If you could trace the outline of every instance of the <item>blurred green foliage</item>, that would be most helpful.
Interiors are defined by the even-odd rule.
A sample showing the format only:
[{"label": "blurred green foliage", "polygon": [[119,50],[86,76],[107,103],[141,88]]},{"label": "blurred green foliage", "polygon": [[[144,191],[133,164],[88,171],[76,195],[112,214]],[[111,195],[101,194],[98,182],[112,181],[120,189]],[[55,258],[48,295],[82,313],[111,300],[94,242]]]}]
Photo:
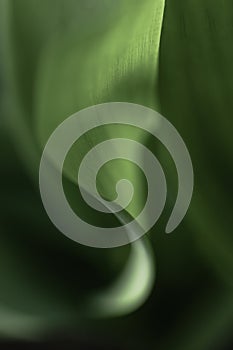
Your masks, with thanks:
[{"label": "blurred green foliage", "polygon": [[[98,341],[113,341],[121,347],[122,343],[128,348],[204,350],[223,349],[224,344],[232,341],[233,308],[232,167],[233,47],[233,3],[229,0],[165,0],[143,0],[94,1],[64,0],[0,0],[1,54],[1,111],[0,130],[1,156],[0,289],[0,330],[3,335],[37,338],[40,333],[66,327],[83,338],[92,337]],[[124,318],[96,320],[85,318],[83,307],[89,294],[98,295],[104,286],[107,293],[111,291],[108,286],[117,279],[132,251],[129,247],[107,250],[99,250],[83,247],[67,239],[54,228],[44,212],[38,193],[38,165],[43,146],[56,126],[74,112],[94,104],[112,101],[123,101],[136,103],[157,109],[174,124],[186,142],[193,161],[195,176],[194,198],[186,218],[173,235],[164,236],[164,227],[176,194],[175,168],[165,149],[143,133],[133,130],[128,131],[131,137],[145,142],[161,161],[168,180],[168,202],[164,215],[149,236],[158,263],[156,285],[149,300],[140,310]],[[130,212],[134,216],[143,203],[145,195],[143,177],[130,166],[115,164],[103,189],[104,194],[109,196],[121,168],[125,176],[130,175],[141,192]],[[82,143],[82,151],[88,150],[91,145],[115,134],[116,129],[106,128],[88,136]],[[74,165],[75,146],[65,165],[67,191],[71,193],[76,169]],[[152,269],[152,251],[144,240],[141,245],[148,249],[148,257],[141,257]],[[123,300],[131,286],[126,283],[120,294]],[[146,300],[133,304],[131,311]],[[104,294],[106,301],[110,294]],[[127,131],[119,130],[122,135]]]}]

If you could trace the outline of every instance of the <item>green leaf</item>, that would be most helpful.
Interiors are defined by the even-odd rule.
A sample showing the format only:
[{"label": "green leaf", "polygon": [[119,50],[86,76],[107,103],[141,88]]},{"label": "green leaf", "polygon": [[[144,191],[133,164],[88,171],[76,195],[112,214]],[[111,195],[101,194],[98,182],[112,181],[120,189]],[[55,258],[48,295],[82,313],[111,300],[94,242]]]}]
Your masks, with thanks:
[{"label": "green leaf", "polygon": [[[36,116],[36,130],[40,144],[44,145],[52,131],[65,119],[70,115],[86,107],[104,102],[121,101],[132,102],[146,105],[151,107],[156,105],[156,94],[155,90],[158,64],[158,53],[163,11],[163,1],[156,2],[148,0],[142,4],[129,1],[125,3],[121,2],[115,16],[115,21],[111,20],[111,25],[107,22],[107,29],[98,30],[100,26],[92,23],[92,28],[86,36],[86,24],[77,23],[63,33],[59,33],[48,46],[44,53],[39,65],[35,104]],[[114,127],[98,129],[88,141],[84,140],[79,149],[87,151],[90,144],[99,143],[104,134],[110,137],[121,137],[125,132],[125,127],[122,127],[117,134]],[[73,164],[80,158],[79,151],[76,147],[73,151],[70,161],[65,163],[65,174],[76,183],[76,168]],[[109,177],[103,179],[105,193],[108,197],[116,181],[116,176],[119,172],[119,166],[112,166]],[[142,184],[135,177],[135,170],[128,166],[128,178],[138,182],[136,189]],[[126,135],[131,138],[143,139],[143,133],[133,130]],[[131,207],[130,214],[135,216],[135,210]],[[137,202],[133,205],[138,207]]]},{"label": "green leaf", "polygon": [[[3,24],[3,41],[5,56],[6,78],[9,84],[8,107],[11,106],[11,119],[7,118],[6,122],[17,143],[19,152],[36,180],[39,160],[44,145],[53,130],[72,113],[94,104],[111,101],[123,101],[139,103],[152,107],[157,105],[156,92],[156,85],[158,70],[158,54],[164,5],[164,0],[157,1],[147,0],[142,3],[133,0],[105,1],[68,1],[63,0],[51,1],[42,2],[37,0],[7,1],[1,0]],[[150,250],[145,243],[141,241],[132,246],[129,263],[116,284],[119,295],[117,299],[113,287],[103,294],[107,299],[107,309],[101,311],[112,316],[133,310],[141,305],[150,292],[153,284],[153,267]],[[59,294],[56,288],[59,279],[54,276],[55,286],[49,285],[48,289],[42,293],[40,303],[34,305],[48,276],[37,275],[38,281],[34,287],[27,283],[32,280],[31,271],[22,264],[22,273],[18,277],[25,288],[24,295],[28,294],[27,302],[23,302],[20,293],[17,299],[14,294],[7,295],[8,283],[2,293],[5,300],[23,312],[37,313],[38,307],[46,317],[54,316],[52,311],[62,309],[57,313],[65,319],[70,315],[70,303],[76,306],[72,309],[76,315],[78,301],[68,294],[63,296],[65,285]],[[121,164],[126,176],[130,175],[138,186],[142,185],[141,178],[130,165]],[[20,247],[17,247],[17,255],[12,263],[12,267],[1,272],[2,282],[9,273],[13,277],[17,264]],[[125,261],[125,255],[118,251],[107,255],[113,265],[119,265],[119,261]],[[71,151],[71,161],[67,163],[65,173],[72,181],[76,170],[73,166],[72,155]],[[115,171],[111,169],[111,180],[104,188],[105,195],[111,195]],[[138,264],[145,267],[145,273],[139,285],[136,271]],[[129,130],[129,138],[144,139],[144,135],[135,130]],[[98,133],[84,145],[84,150],[88,149],[89,143],[98,142],[103,135]],[[130,214],[136,213],[142,199],[139,195]],[[114,130],[106,129],[103,137],[112,137]],[[74,255],[71,244],[61,250]],[[130,300],[126,306],[124,297],[126,291],[130,292]],[[58,299],[53,303],[50,298],[54,290]],[[92,262],[99,255],[92,250],[91,257]],[[6,266],[10,254],[2,257]],[[124,135],[125,131],[123,127],[119,135]],[[118,304],[117,311],[115,307],[116,299]],[[29,251],[26,255],[30,261]],[[131,274],[128,279],[127,270]],[[84,254],[89,254],[86,249]]]},{"label": "green leaf", "polygon": [[162,113],[172,121],[174,121],[177,128],[181,133],[190,151],[194,167],[195,179],[195,188],[193,201],[188,216],[191,226],[194,230],[196,239],[206,257],[211,259],[213,264],[221,265],[222,275],[229,271],[228,281],[232,281],[233,257],[231,247],[233,243],[231,231],[233,222],[231,213],[232,201],[229,191],[233,166],[232,159],[232,136],[233,120],[231,116],[233,107],[232,95],[233,91],[232,77],[233,73],[233,49],[231,44],[233,33],[232,21],[233,15],[233,7],[231,1],[210,0],[206,1],[182,0],[177,3],[167,0],[162,36],[160,55],[159,80],[159,87]]}]

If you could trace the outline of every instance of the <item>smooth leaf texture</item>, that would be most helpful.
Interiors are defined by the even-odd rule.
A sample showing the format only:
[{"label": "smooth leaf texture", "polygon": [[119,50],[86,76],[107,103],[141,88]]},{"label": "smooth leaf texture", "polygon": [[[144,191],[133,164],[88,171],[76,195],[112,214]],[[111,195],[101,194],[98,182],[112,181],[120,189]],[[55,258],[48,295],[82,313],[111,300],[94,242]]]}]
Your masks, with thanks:
[{"label": "smooth leaf texture", "polygon": [[[232,292],[228,293],[233,281],[232,229],[233,225],[232,214],[232,174],[233,166],[232,159],[233,141],[232,137],[233,121],[232,117],[233,101],[232,97],[233,91],[233,50],[232,45],[233,29],[232,25],[233,15],[233,3],[229,0],[181,0],[177,1],[167,0],[161,40],[159,75],[159,91],[162,114],[175,123],[177,128],[181,133],[190,151],[194,167],[195,177],[195,188],[193,200],[188,215],[189,232],[193,235],[195,245],[220,279],[224,279],[226,291],[211,298],[208,291],[206,297],[206,306],[200,305],[196,310],[196,322],[192,320],[188,324],[185,316],[171,342],[173,349],[210,349],[213,343],[213,335],[218,338],[232,322]],[[199,324],[201,318],[205,318],[205,327]],[[165,342],[164,349],[169,348],[169,344]],[[174,348],[174,341],[178,343]]]},{"label": "smooth leaf texture", "polygon": [[[156,95],[155,91],[158,63],[158,52],[163,11],[163,1],[156,2],[148,0],[143,3],[132,1],[120,4],[118,11],[118,21],[112,23],[110,27],[99,32],[95,26],[90,27],[86,23],[73,26],[68,30],[58,35],[44,52],[39,66],[35,105],[36,117],[36,129],[40,143],[44,145],[52,131],[68,116],[86,107],[104,102],[121,101],[138,103],[151,107],[156,105]],[[123,126],[117,133],[115,126],[97,129],[88,140],[84,139],[80,146],[73,149],[73,156],[64,168],[66,175],[76,183],[77,167],[73,165],[81,158],[80,149],[86,154],[90,144],[93,146],[107,135],[109,137],[123,137],[127,132]],[[105,197],[111,201],[111,191],[115,186],[121,168],[128,169],[126,177],[135,183],[135,192],[140,194],[141,182],[136,173],[134,167],[126,165],[113,164],[100,183],[100,187],[104,188]],[[144,196],[139,196],[127,210],[134,217],[140,208]],[[128,131],[126,137],[143,140],[143,134],[133,129]],[[85,36],[87,25],[90,32]]]},{"label": "smooth leaf texture", "polygon": [[[230,97],[233,91],[232,79],[233,69],[232,65],[233,51],[231,46],[233,9],[231,1],[188,1],[180,1],[178,5],[168,0],[167,5],[166,18],[164,22],[160,55],[160,94],[162,111],[171,121],[175,121],[178,128],[184,136],[191,153],[195,168],[196,188],[194,195],[194,202],[191,208],[191,226],[196,226],[197,242],[205,252],[206,256],[221,264],[222,273],[225,274],[228,269],[233,267],[233,257],[231,249],[233,242],[231,235],[231,229],[233,225],[231,212],[232,200],[227,190],[223,192],[223,188],[230,187],[232,171],[232,130],[233,124],[231,114],[233,106],[233,101]],[[232,271],[229,273],[228,279],[232,279]],[[219,206],[219,202],[224,204],[224,209]]]},{"label": "smooth leaf texture", "polygon": [[[157,1],[147,0],[143,3],[130,0],[115,2],[111,1],[87,2],[70,1],[68,7],[66,1],[58,0],[54,9],[54,1],[47,1],[39,5],[36,0],[6,1],[2,0],[4,27],[5,59],[7,63],[11,94],[14,98],[11,102],[12,117],[7,122],[15,136],[16,142],[20,145],[19,152],[35,178],[37,177],[38,160],[44,145],[54,128],[71,114],[85,107],[102,102],[115,101],[134,102],[152,107],[157,104],[155,91],[158,69],[158,55],[164,5],[164,0]],[[113,316],[132,311],[145,301],[153,285],[154,268],[149,248],[141,241],[132,246],[129,263],[120,278],[116,283],[117,299],[114,285],[103,294],[107,299],[105,310],[102,302],[95,304],[98,309],[102,305],[99,313]],[[10,304],[12,299],[15,308],[19,308],[21,312],[40,313],[47,319],[60,320],[75,317],[79,318],[80,300],[74,300],[68,291],[64,297],[65,285],[58,294],[56,286],[60,283],[54,275],[53,280],[54,286],[48,285],[44,297],[41,291],[46,280],[39,275],[36,284],[31,291],[26,289],[31,285],[24,284],[24,295],[29,295],[26,302],[12,294],[4,294],[5,302]],[[109,171],[108,181],[103,188],[104,194],[111,197],[112,189],[119,174],[118,168],[123,168],[124,177],[131,177],[137,187],[143,188],[140,174],[128,164],[122,163]],[[82,150],[87,150],[90,145],[99,141],[101,137],[111,137],[113,130],[107,129],[84,141]],[[76,160],[71,153],[71,160],[68,159],[65,173],[71,180],[77,170],[73,165]],[[144,190],[140,192],[129,212],[132,216],[141,206]],[[136,139],[143,139],[144,135],[136,130],[129,130],[128,135]],[[122,266],[127,254],[118,251],[117,266]],[[138,266],[144,267],[148,273],[142,274],[139,283],[137,274]],[[98,257],[98,253],[92,251],[90,255],[93,262]],[[114,254],[110,253],[107,258],[115,265]],[[2,278],[8,274],[13,275],[14,267],[12,270],[3,272]],[[117,136],[125,135],[126,131],[122,128]],[[33,304],[38,299],[37,292],[41,295],[40,303]],[[56,300],[51,301],[49,295],[56,294]],[[24,281],[27,276],[22,274],[19,281]],[[24,267],[23,271],[30,275],[31,271]],[[128,289],[128,297],[126,306],[125,294]],[[8,282],[4,290],[11,287]],[[100,293],[99,300],[103,299]],[[127,278],[128,269],[130,274]]]}]

